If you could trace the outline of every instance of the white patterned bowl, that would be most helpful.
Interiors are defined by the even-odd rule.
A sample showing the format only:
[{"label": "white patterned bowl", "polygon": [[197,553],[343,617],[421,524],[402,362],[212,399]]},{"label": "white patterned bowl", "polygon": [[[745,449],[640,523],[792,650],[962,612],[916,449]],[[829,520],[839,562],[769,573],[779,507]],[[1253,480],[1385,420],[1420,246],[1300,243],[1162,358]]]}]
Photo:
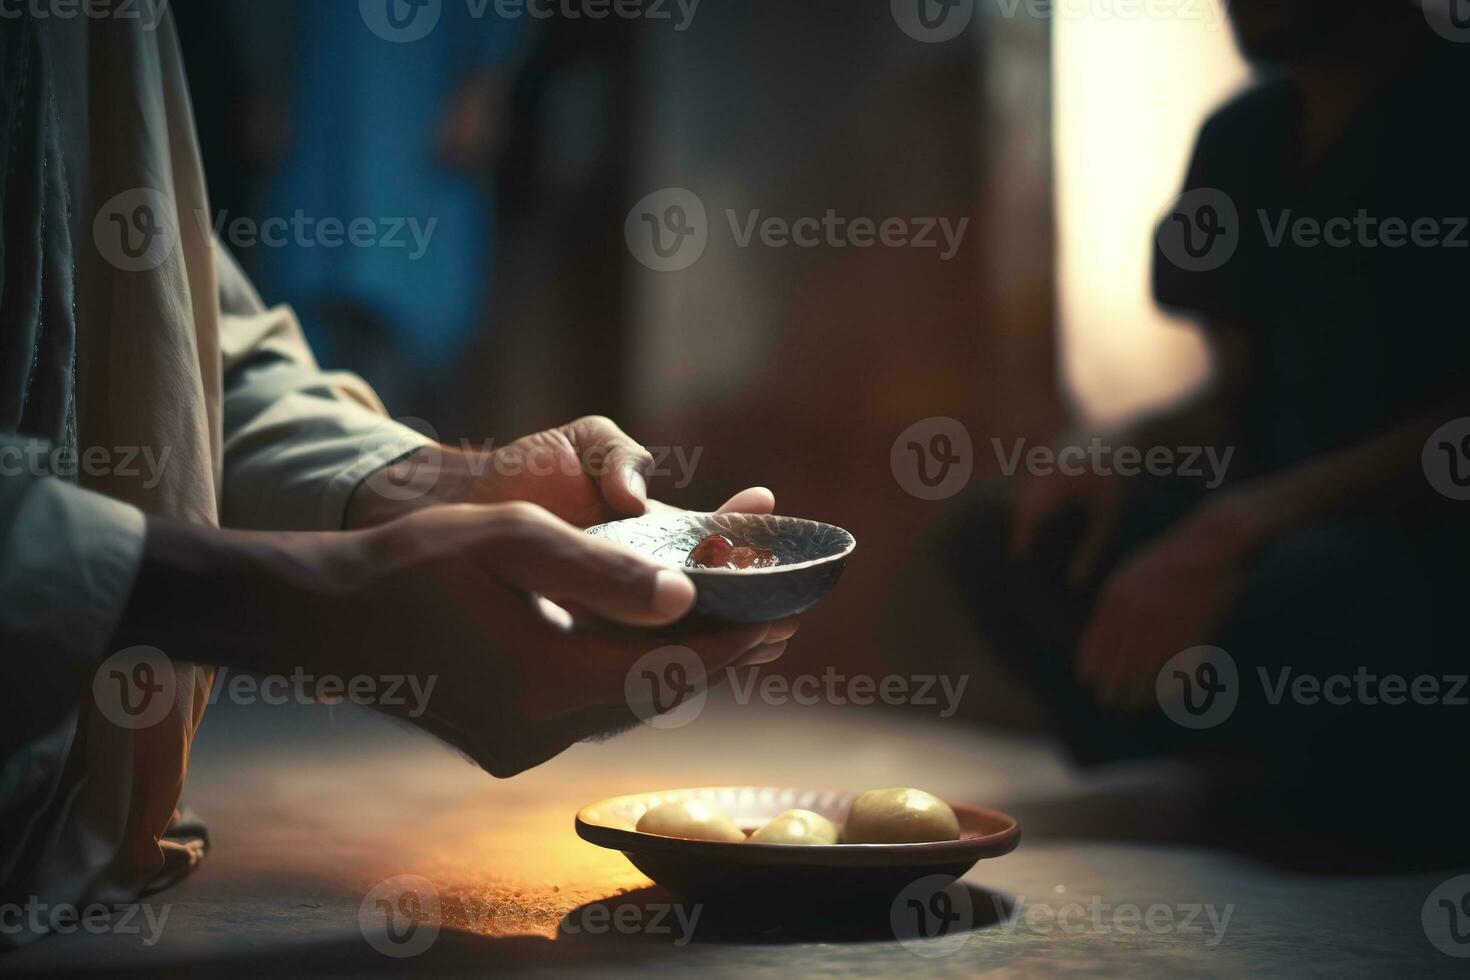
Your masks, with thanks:
[{"label": "white patterned bowl", "polygon": [[[731,622],[752,623],[769,622],[803,612],[833,589],[856,545],[853,535],[839,527],[799,518],[763,515],[678,512],[650,514],[591,527],[586,533],[604,537],[681,568],[692,578],[697,590],[696,614]],[[713,569],[684,566],[690,552],[703,538],[716,533],[729,537],[735,545],[765,548],[775,551],[780,564],[771,568]]]}]

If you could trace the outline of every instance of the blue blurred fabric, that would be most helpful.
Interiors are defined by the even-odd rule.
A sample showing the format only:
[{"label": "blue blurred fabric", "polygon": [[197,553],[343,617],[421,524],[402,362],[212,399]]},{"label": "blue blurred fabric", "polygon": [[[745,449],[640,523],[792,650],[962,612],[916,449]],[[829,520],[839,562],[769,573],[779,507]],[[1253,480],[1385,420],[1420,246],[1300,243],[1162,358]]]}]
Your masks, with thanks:
[{"label": "blue blurred fabric", "polygon": [[422,366],[448,361],[461,351],[488,297],[496,211],[488,173],[450,172],[436,159],[434,137],[442,112],[459,85],[475,72],[505,67],[513,57],[520,22],[498,18],[492,3],[476,18],[467,4],[444,2],[439,23],[426,37],[406,44],[387,41],[367,29],[357,3],[332,2],[292,5],[294,64],[285,92],[290,127],[286,160],[265,189],[257,214],[290,218],[300,209],[310,218],[374,219],[383,234],[386,219],[416,219],[425,230],[434,222],[426,251],[415,260],[416,239],[406,224],[397,232],[403,247],[314,246],[260,249],[258,273],[268,294],[300,305],[307,314],[305,324],[325,363],[336,360],[334,347],[347,339],[312,322],[309,311],[322,305],[352,304],[372,311],[396,347]]}]

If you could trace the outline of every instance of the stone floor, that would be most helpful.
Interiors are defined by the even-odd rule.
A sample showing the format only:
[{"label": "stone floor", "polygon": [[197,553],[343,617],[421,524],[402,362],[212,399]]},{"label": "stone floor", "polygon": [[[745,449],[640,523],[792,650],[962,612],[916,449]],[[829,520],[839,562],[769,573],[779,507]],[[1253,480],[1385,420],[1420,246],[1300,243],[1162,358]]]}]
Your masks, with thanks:
[{"label": "stone floor", "polygon": [[[1432,946],[1420,917],[1432,890],[1465,868],[1387,874],[1357,871],[1350,852],[1330,872],[1290,870],[1202,827],[1202,797],[1188,774],[1163,766],[1136,766],[1082,777],[1063,764],[1049,744],[978,732],[955,722],[855,708],[739,705],[726,698],[679,732],[641,729],[602,745],[581,745],[545,767],[510,781],[495,781],[427,738],[358,708],[217,705],[198,742],[187,800],[211,823],[212,852],[199,872],[181,886],[150,899],[136,931],[55,936],[0,958],[0,974],[144,976],[476,975],[876,976],[1030,976],[1463,976],[1466,964]],[[834,788],[918,785],[948,797],[1003,808],[1020,818],[1025,836],[1015,853],[979,864],[965,879],[968,929],[937,940],[896,939],[886,911],[783,926],[722,916],[653,887],[618,854],[584,843],[571,829],[576,808],[602,796],[641,790],[724,783],[807,785]],[[428,940],[427,948],[408,959],[383,954],[359,923],[359,910],[376,884],[398,875],[422,875],[439,895],[441,928],[392,951]]]}]

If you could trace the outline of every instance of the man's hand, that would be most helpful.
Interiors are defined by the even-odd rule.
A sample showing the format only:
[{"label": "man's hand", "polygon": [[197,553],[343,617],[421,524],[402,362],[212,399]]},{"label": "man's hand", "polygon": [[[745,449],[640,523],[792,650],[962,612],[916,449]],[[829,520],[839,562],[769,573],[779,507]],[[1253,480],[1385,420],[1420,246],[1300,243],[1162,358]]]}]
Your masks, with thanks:
[{"label": "man's hand", "polygon": [[[653,456],[609,419],[591,415],[559,427],[527,436],[489,452],[465,451],[440,446],[428,447],[371,475],[355,492],[347,510],[347,527],[358,528],[380,525],[425,507],[449,503],[493,504],[520,501],[533,503],[579,528],[667,507],[649,499],[645,475],[653,463]],[[732,497],[719,510],[748,513],[773,513],[774,497],[764,488],[751,488]]]},{"label": "man's hand", "polygon": [[491,506],[459,505],[429,510],[368,533],[361,542],[361,576],[340,604],[340,615],[329,618],[359,670],[366,660],[386,672],[409,670],[442,677],[425,715],[413,721],[464,751],[494,775],[508,776],[545,761],[575,742],[633,720],[624,696],[628,671],[641,656],[661,647],[679,644],[696,652],[710,677],[737,662],[778,657],[796,625],[786,622],[696,635],[573,629],[544,613],[532,597],[537,595],[596,623],[657,626],[675,622],[694,604],[694,586],[683,573],[602,538],[592,538],[531,504],[515,503]]},{"label": "man's hand", "polygon": [[1157,673],[1168,659],[1184,649],[1207,643],[1239,597],[1248,563],[1263,538],[1264,525],[1256,508],[1261,503],[1245,493],[1225,494],[1199,507],[1174,528],[1124,562],[1107,580],[1078,646],[1077,678],[1093,690],[1101,703],[1120,709],[1136,709],[1148,704],[1154,695]]},{"label": "man's hand", "polygon": [[694,604],[695,587],[684,573],[606,539],[589,536],[530,503],[438,506],[364,532],[273,534],[226,532],[150,519],[143,567],[114,643],[155,646],[174,659],[239,667],[266,675],[350,678],[361,676],[412,678],[427,695],[420,703],[375,705],[442,738],[497,776],[509,776],[548,760],[576,741],[628,725],[637,719],[624,694],[629,671],[645,653],[676,644],[695,652],[709,678],[729,667],[778,658],[796,627],[795,620],[701,632],[657,632],[622,627],[668,626]]}]

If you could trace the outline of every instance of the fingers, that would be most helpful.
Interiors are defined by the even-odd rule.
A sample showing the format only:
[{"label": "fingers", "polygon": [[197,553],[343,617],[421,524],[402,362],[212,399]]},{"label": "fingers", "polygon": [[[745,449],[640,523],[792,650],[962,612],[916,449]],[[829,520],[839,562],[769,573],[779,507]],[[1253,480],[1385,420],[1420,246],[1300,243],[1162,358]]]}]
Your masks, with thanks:
[{"label": "fingers", "polygon": [[799,620],[795,617],[789,617],[784,619],[775,621],[768,625],[766,641],[771,643],[784,641],[788,640],[798,632],[800,625]]},{"label": "fingers", "polygon": [[786,642],[764,644],[748,653],[732,666],[739,667],[746,667],[773,662],[783,655],[787,647]]},{"label": "fingers", "polygon": [[660,635],[586,634],[573,638],[583,647],[580,657],[589,674],[590,687],[600,690],[603,703],[614,703],[623,700],[627,672],[641,658],[661,647],[683,647],[697,656],[704,675],[703,686],[708,686],[718,680],[726,668],[742,666],[747,662],[769,662],[782,654],[797,625],[794,618],[766,624],[742,624],[703,633],[676,633]]},{"label": "fingers", "polygon": [[775,509],[775,500],[773,492],[764,487],[752,487],[737,493],[718,508],[716,513],[774,514]]},{"label": "fingers", "polygon": [[[717,509],[716,513],[772,514],[775,509],[775,496],[769,489],[762,487],[752,487],[735,494]],[[683,513],[683,508],[675,507],[656,500],[648,500],[646,509],[651,513]]]},{"label": "fingers", "polygon": [[586,610],[613,622],[635,626],[662,626],[676,621],[692,609],[696,596],[693,584],[682,572],[607,539],[587,535],[531,504],[511,504],[500,507],[477,558],[490,575],[522,592],[536,594],[565,609]]},{"label": "fingers", "polygon": [[590,416],[571,423],[566,429],[582,461],[601,460],[599,487],[606,502],[615,512],[634,516],[644,514],[648,501],[645,473],[653,463],[652,455],[639,443],[628,435],[610,419],[600,416]]},{"label": "fingers", "polygon": [[794,616],[767,624],[736,627],[721,632],[688,638],[682,642],[700,655],[707,672],[711,674],[728,666],[738,666],[750,663],[765,663],[776,659],[783,654],[788,641],[798,631],[799,623]]}]

